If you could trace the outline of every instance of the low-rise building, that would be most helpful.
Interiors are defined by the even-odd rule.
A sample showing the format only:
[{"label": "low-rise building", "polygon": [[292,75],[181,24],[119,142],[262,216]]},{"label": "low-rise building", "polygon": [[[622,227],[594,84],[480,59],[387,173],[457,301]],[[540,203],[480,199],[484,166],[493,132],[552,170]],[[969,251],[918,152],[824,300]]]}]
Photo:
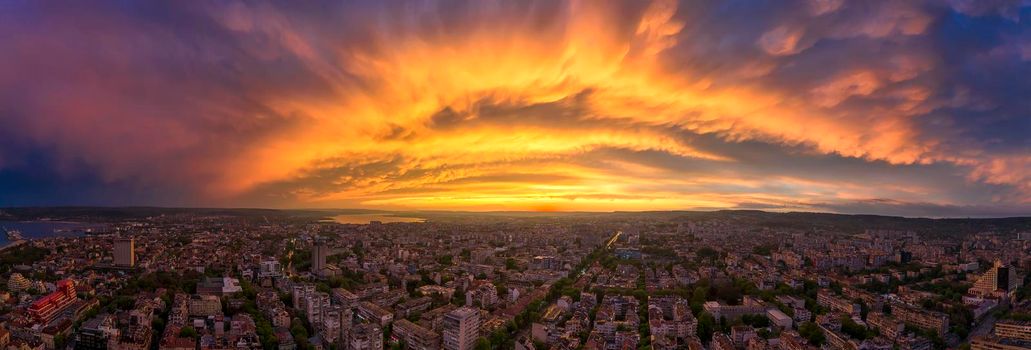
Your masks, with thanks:
[{"label": "low-rise building", "polygon": [[399,319],[392,324],[393,338],[398,341],[403,341],[405,345],[405,349],[418,350],[435,350],[440,349],[441,338],[439,333],[404,319]]},{"label": "low-rise building", "polygon": [[923,329],[931,330],[937,333],[939,337],[944,337],[949,328],[949,316],[939,312],[925,310],[901,303],[896,303],[892,305],[892,314],[904,323]]},{"label": "low-rise building", "polygon": [[1005,338],[994,336],[984,336],[980,337],[975,337],[970,344],[972,350],[1022,350],[1031,349],[1031,341],[1021,339]]},{"label": "low-rise building", "polygon": [[999,337],[1026,340],[1031,341],[1031,321],[1002,320],[995,323],[994,328],[994,334]]}]

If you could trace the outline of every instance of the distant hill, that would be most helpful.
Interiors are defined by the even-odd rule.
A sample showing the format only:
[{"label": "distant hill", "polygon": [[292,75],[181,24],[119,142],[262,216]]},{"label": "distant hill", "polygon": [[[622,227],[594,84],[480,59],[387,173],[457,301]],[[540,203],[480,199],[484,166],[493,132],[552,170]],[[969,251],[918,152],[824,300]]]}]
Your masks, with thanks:
[{"label": "distant hill", "polygon": [[312,216],[323,215],[313,211],[288,211],[273,209],[241,208],[176,208],[154,207],[14,207],[1,209],[8,215],[0,219],[19,220],[41,220],[94,221],[112,221],[137,219],[165,215],[239,216],[295,216],[307,214]]},{"label": "distant hill", "polygon": [[1031,217],[987,218],[949,218],[941,219],[896,217],[892,216],[797,212],[778,213],[753,210],[617,212],[529,212],[507,211],[483,212],[455,211],[391,211],[356,209],[272,209],[250,208],[175,208],[153,207],[14,207],[0,209],[0,220],[57,220],[95,222],[107,222],[138,219],[164,215],[186,215],[254,217],[258,216],[316,220],[335,215],[354,214],[380,214],[424,218],[431,221],[450,222],[516,222],[520,221],[535,222],[561,221],[582,222],[596,221],[621,222],[651,221],[673,223],[696,221],[721,220],[750,225],[760,228],[808,230],[828,230],[849,233],[860,233],[868,229],[903,231],[913,231],[929,237],[945,237],[991,231],[1002,233],[1031,232]]}]

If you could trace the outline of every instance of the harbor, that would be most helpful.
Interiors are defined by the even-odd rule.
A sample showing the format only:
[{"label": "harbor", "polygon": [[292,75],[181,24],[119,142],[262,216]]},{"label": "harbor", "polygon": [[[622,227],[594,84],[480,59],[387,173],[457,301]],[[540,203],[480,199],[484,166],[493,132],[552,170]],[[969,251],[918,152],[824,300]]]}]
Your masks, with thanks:
[{"label": "harbor", "polygon": [[8,241],[20,241],[25,239],[22,235],[21,231],[20,231],[16,229],[9,229],[5,227],[4,226],[3,230],[5,234]]},{"label": "harbor", "polygon": [[7,241],[0,247],[0,251],[20,245],[26,242],[23,235],[21,231],[14,229],[9,229],[3,226],[4,235]]},{"label": "harbor", "polygon": [[32,240],[49,238],[54,237],[76,237],[95,233],[103,230],[106,225],[87,223],[60,221],[0,221],[0,230],[3,234],[0,237],[0,250],[16,246]]}]

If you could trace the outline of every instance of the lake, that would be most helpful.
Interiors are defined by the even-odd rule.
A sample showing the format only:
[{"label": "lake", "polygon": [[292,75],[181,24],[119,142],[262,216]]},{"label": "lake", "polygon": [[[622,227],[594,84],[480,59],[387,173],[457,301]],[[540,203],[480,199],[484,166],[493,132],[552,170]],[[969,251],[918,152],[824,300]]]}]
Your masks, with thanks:
[{"label": "lake", "polygon": [[405,223],[423,222],[426,220],[422,218],[396,216],[381,214],[347,214],[345,215],[338,215],[330,217],[329,221],[344,224],[368,224],[372,221],[379,221],[383,223],[396,223],[400,222]]},{"label": "lake", "polygon": [[[97,224],[70,222],[46,221],[0,221],[0,229],[13,230],[19,230],[25,239],[34,239],[52,237],[68,237],[83,236],[83,229],[100,228],[104,225]],[[5,246],[8,242],[7,235],[0,231],[0,246]]]}]

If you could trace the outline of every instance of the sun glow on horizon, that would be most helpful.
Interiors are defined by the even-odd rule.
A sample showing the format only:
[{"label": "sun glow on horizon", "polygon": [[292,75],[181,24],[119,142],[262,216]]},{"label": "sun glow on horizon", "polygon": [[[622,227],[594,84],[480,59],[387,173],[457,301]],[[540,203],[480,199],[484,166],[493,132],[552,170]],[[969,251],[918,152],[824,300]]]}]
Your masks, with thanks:
[{"label": "sun glow on horizon", "polygon": [[[476,1],[444,4],[418,1],[326,5],[314,14],[312,8],[262,3],[182,4],[164,18],[138,18],[116,11],[52,12],[43,24],[21,20],[8,25],[46,26],[48,35],[28,35],[0,43],[18,64],[0,66],[0,79],[42,82],[28,85],[11,115],[32,115],[15,123],[26,144],[44,144],[56,173],[73,178],[83,167],[92,171],[83,178],[125,187],[142,201],[159,198],[224,205],[339,208],[576,211],[753,208],[776,210],[852,210],[847,205],[976,206],[1025,208],[1031,204],[1031,157],[1009,133],[980,131],[960,116],[987,114],[1003,120],[1019,112],[995,113],[1003,106],[953,77],[958,73],[932,40],[947,23],[944,9],[908,2],[851,3],[803,0],[769,9],[755,19],[733,6],[709,6],[672,0],[614,1],[567,0],[534,2]],[[970,59],[1013,64],[1016,44],[1007,43]],[[87,54],[64,42],[75,38],[95,44]],[[17,164],[18,158],[0,151],[0,176],[6,164]],[[161,188],[161,194],[143,193],[150,187]],[[90,136],[70,131],[90,128]]]}]

